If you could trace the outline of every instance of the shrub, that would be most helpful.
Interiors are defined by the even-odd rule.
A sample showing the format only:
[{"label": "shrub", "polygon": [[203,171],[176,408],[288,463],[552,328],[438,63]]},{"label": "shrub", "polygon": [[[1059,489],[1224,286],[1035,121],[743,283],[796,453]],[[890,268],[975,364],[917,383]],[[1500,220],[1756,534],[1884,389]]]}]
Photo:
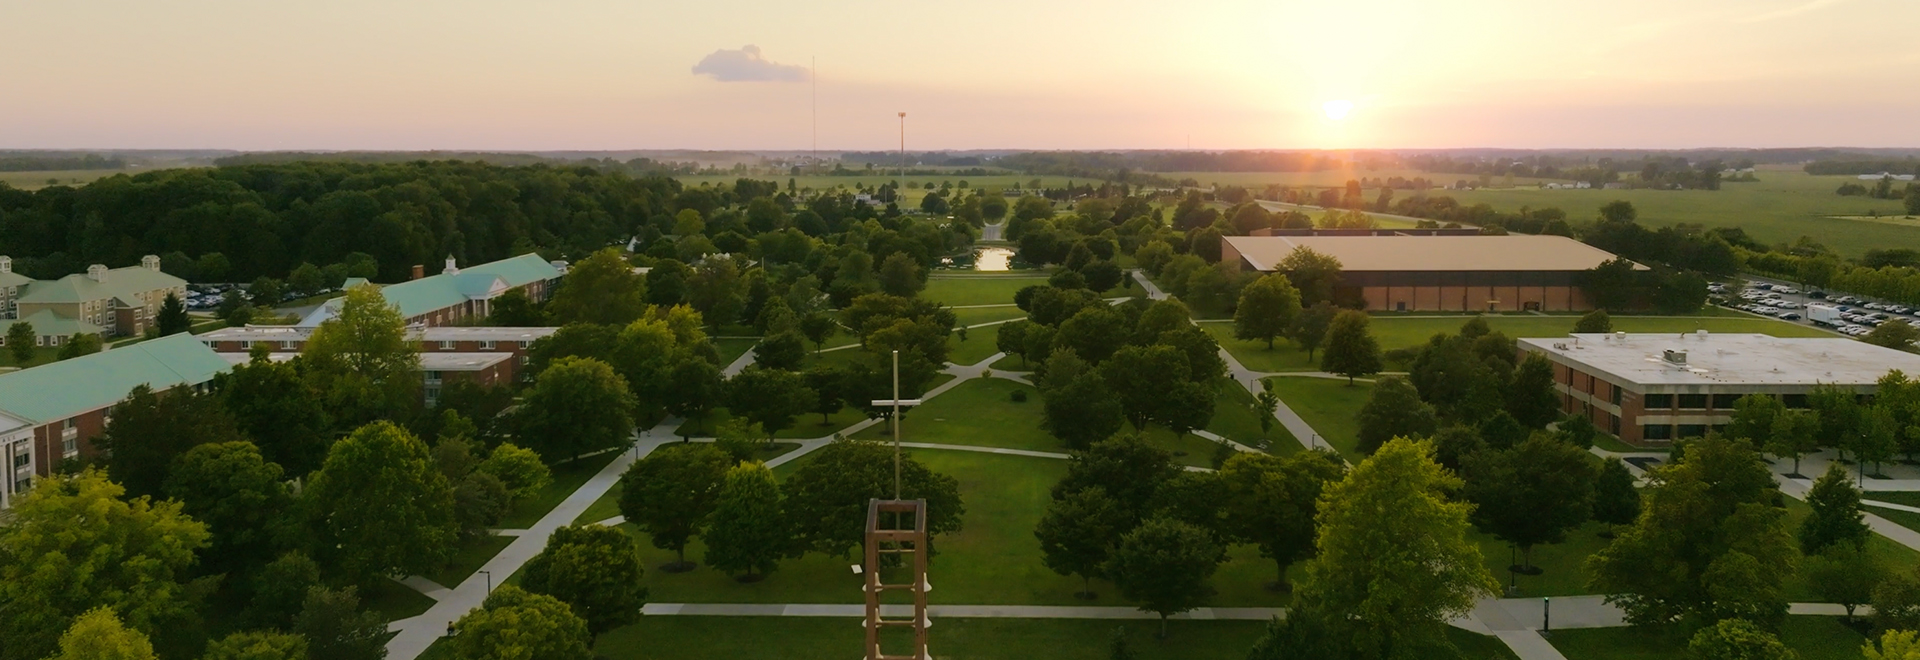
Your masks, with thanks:
[{"label": "shrub", "polygon": [[1010,396],[1012,402],[1019,403],[1025,403],[1028,399],[1028,393],[1024,390],[1014,390]]}]

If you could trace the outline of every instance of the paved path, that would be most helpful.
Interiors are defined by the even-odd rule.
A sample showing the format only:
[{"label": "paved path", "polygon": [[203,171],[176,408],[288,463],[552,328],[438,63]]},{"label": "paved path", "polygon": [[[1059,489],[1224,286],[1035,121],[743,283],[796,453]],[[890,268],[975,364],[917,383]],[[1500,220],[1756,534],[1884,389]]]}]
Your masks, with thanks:
[{"label": "paved path", "polygon": [[[1285,429],[1305,448],[1317,447],[1317,433],[1307,422],[1291,409],[1285,401],[1279,401],[1273,414]],[[1256,397],[1266,390],[1260,379],[1274,374],[1253,371],[1246,368],[1226,348],[1220,348],[1219,355],[1227,366],[1230,376]],[[1163,300],[1171,297],[1147,278],[1141,269],[1133,269],[1130,274],[1152,300]],[[1235,442],[1236,447],[1245,447]]]},{"label": "paved path", "polygon": [[634,450],[622,451],[616,458],[527,530],[457,586],[448,589],[435,598],[436,602],[424,614],[391,622],[387,628],[397,634],[386,644],[389,660],[413,660],[444,634],[449,624],[480,605],[486,596],[487,582],[482,570],[503,581],[545,548],[548,538],[555,529],[570,524],[594,502],[610,490],[630,464],[659,446],[673,440],[671,431],[661,432],[657,427],[650,437],[636,441]]},{"label": "paved path", "polygon": [[723,377],[731,377],[737,375],[754,362],[756,355],[754,348],[750,348],[722,370]]}]

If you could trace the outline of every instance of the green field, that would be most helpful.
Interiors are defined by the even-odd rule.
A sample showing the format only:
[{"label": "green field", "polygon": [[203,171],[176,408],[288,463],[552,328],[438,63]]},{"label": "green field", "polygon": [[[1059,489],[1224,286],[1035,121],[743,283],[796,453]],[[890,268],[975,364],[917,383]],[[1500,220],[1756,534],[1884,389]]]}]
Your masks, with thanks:
[{"label": "green field", "polygon": [[1904,213],[1901,200],[1878,200],[1862,196],[1842,197],[1833,192],[1844,182],[1859,182],[1852,176],[1814,176],[1795,170],[1761,170],[1758,183],[1725,183],[1719,191],[1605,190],[1546,190],[1531,188],[1432,191],[1434,195],[1449,195],[1466,205],[1486,203],[1501,211],[1513,212],[1524,206],[1535,208],[1556,207],[1566,211],[1570,219],[1586,220],[1594,217],[1599,207],[1616,199],[1634,203],[1641,223],[1659,227],[1678,223],[1740,227],[1759,242],[1770,244],[1793,241],[1801,236],[1811,236],[1844,255],[1857,257],[1869,249],[1920,244],[1920,226],[1858,220],[1833,219],[1829,216],[1896,215]]},{"label": "green field", "polygon": [[[1638,628],[1606,628],[1602,629],[1553,630],[1550,641],[1569,660],[1670,660],[1687,656],[1686,640],[1665,631],[1651,631]],[[1837,617],[1789,616],[1780,635],[1781,641],[1798,653],[1800,660],[1860,660],[1865,639],[1855,630],[1846,626]]]},{"label": "green field", "polygon": [[49,186],[49,180],[55,180],[60,185],[79,186],[98,179],[119,174],[131,174],[136,172],[131,170],[62,170],[58,171],[18,171],[0,172],[0,182],[17,189],[32,190]]},{"label": "green field", "polygon": [[1047,278],[1040,277],[975,276],[930,277],[924,290],[919,294],[919,298],[950,306],[961,306],[1014,303],[1014,294],[1024,287],[1047,284]]},{"label": "green field", "polygon": [[424,577],[449,588],[455,587],[472,575],[484,564],[513,542],[514,537],[490,535],[463,540],[445,568]]},{"label": "green field", "polygon": [[[723,369],[758,344],[760,340],[756,338],[723,338],[721,339],[713,339],[712,342],[720,358],[719,364]],[[807,348],[811,349],[812,345],[808,343]]]}]

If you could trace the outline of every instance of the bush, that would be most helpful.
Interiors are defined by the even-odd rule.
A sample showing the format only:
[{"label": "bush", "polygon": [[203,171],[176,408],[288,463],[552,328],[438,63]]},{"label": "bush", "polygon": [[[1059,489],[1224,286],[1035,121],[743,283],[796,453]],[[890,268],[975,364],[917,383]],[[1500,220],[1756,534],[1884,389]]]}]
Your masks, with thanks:
[{"label": "bush", "polygon": [[1028,393],[1024,390],[1014,390],[1010,396],[1012,402],[1019,403],[1025,403],[1028,399]]}]

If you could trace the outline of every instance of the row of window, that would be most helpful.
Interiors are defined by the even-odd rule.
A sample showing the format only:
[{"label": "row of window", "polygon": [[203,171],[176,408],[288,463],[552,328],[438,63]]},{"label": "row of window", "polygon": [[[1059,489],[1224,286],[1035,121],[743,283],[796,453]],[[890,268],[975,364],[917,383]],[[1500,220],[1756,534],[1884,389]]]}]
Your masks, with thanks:
[{"label": "row of window", "polygon": [[[1685,410],[1705,410],[1710,408],[1714,410],[1732,410],[1737,402],[1745,394],[1646,394],[1643,398],[1643,407],[1648,410],[1680,409]],[[1809,407],[1806,394],[1787,394],[1780,397],[1783,404],[1789,408],[1803,409]]]},{"label": "row of window", "polygon": [[1704,437],[1710,431],[1717,433],[1725,429],[1724,425],[1682,424],[1678,425],[1666,424],[1642,424],[1642,440],[1669,440]]}]

